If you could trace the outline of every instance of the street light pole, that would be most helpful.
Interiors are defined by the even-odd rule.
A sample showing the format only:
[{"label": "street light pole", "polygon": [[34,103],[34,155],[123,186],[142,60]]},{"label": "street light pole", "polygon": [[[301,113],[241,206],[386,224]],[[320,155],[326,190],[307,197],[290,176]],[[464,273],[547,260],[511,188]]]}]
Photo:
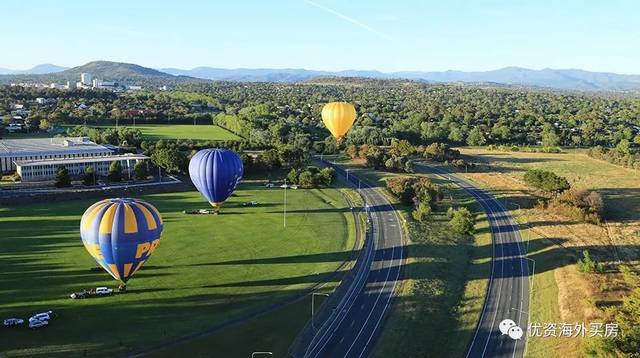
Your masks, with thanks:
[{"label": "street light pole", "polygon": [[316,329],[314,323],[314,311],[315,301],[314,299],[316,295],[319,295],[327,297],[329,296],[329,294],[323,293],[319,293],[313,292],[312,295],[311,314],[311,321],[312,327],[314,330]]},{"label": "street light pole", "polygon": [[285,177],[284,182],[284,201],[283,220],[283,227],[287,228],[286,227],[286,209],[287,199],[286,195],[287,187],[287,181]]}]

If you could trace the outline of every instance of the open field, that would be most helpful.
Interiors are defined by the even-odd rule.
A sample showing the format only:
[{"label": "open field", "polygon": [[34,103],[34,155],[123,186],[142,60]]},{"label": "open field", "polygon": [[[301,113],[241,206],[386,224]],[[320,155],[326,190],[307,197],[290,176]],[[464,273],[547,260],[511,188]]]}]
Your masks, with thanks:
[{"label": "open field", "polygon": [[[144,137],[155,140],[162,139],[185,139],[215,141],[228,140],[239,140],[240,137],[223,128],[216,125],[202,125],[174,124],[141,124],[134,127],[141,130]],[[6,133],[2,139],[44,138],[48,138],[54,136],[54,134],[43,132],[36,132],[32,133]],[[89,127],[100,128],[115,128],[115,125],[97,125],[95,126],[89,125]],[[75,127],[73,125],[64,125],[63,128]],[[130,124],[125,127],[134,128]]]},{"label": "open field", "polygon": [[[462,153],[481,165],[472,172],[460,174],[489,189],[502,199],[522,224],[523,238],[529,240],[529,256],[537,262],[531,306],[531,322],[572,322],[603,322],[603,307],[617,303],[625,292],[619,288],[621,279],[615,271],[615,264],[622,262],[636,264],[640,261],[640,249],[638,233],[640,229],[640,173],[590,158],[579,151],[569,151],[557,154],[490,151],[478,148],[463,148]],[[606,223],[599,225],[583,223],[536,208],[535,204],[540,194],[527,187],[522,178],[526,170],[532,168],[549,170],[566,177],[573,187],[591,189],[601,193],[605,202]],[[572,338],[532,338],[527,354],[532,357],[564,356],[569,357],[583,356],[583,346],[588,339]],[[586,248],[600,260],[611,263],[610,271],[605,274],[582,274],[575,269],[575,262]]]},{"label": "open field", "polygon": [[[129,125],[125,127],[140,129],[144,137],[156,140],[161,139],[181,139],[204,140],[216,141],[219,140],[239,140],[240,138],[236,135],[223,128],[216,125],[199,125],[177,124],[144,124],[135,126]],[[115,125],[90,126],[90,127],[101,128],[115,128]]]},{"label": "open field", "polygon": [[[447,196],[438,206],[426,223],[418,224],[411,218],[410,207],[401,204],[391,194],[387,195],[408,222],[409,237],[407,262],[404,273],[403,288],[387,321],[374,355],[378,357],[389,357],[462,356],[473,333],[481,311],[489,276],[491,255],[491,239],[486,217],[477,204],[463,191],[434,176],[433,182],[447,187]],[[477,214],[477,234],[474,239],[457,237],[449,232],[446,211],[452,205],[456,207],[464,205]],[[373,185],[384,186],[384,179],[400,174],[376,171],[354,162],[344,160],[340,163],[353,172],[366,177]]]},{"label": "open field", "polygon": [[[162,242],[151,259],[131,280],[127,294],[75,301],[67,297],[71,292],[91,287],[117,285],[106,273],[89,271],[95,264],[81,243],[78,230],[80,216],[91,202],[81,201],[18,206],[0,209],[0,224],[2,228],[0,262],[3,268],[0,274],[0,317],[27,317],[36,312],[52,309],[59,313],[48,328],[32,332],[23,327],[3,330],[0,351],[9,356],[64,356],[75,355],[112,356],[141,350],[194,333],[207,330],[301,293],[321,280],[337,281],[331,274],[347,257],[354,241],[353,219],[341,194],[336,189],[290,190],[287,194],[287,227],[283,228],[282,205],[283,193],[281,189],[267,189],[256,183],[244,183],[224,207],[222,215],[184,215],[181,210],[203,208],[208,206],[197,192],[188,192],[150,195],[141,197],[156,206],[163,215],[165,226]],[[223,333],[228,347],[254,349],[242,324]],[[306,322],[308,315],[301,315],[295,303],[291,309],[279,309],[281,320],[291,321],[290,325],[281,325],[284,330]],[[269,327],[276,346],[288,346],[290,334],[279,334],[279,326]],[[201,355],[211,351],[211,346],[190,346],[181,351]],[[244,207],[240,203],[257,199],[258,207]],[[219,347],[221,356],[233,356],[236,351],[228,352]]]}]

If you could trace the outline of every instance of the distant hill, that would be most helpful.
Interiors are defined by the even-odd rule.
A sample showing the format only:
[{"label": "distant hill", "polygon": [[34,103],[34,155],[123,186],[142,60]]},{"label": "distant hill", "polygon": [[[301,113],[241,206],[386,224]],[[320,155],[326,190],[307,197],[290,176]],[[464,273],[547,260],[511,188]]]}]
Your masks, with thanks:
[{"label": "distant hill", "polygon": [[41,64],[33,67],[33,68],[25,70],[15,70],[3,68],[0,68],[0,75],[11,74],[46,74],[60,72],[65,70],[69,68],[50,64]]},{"label": "distant hill", "polygon": [[408,79],[432,82],[448,82],[493,83],[509,85],[544,87],[557,89],[591,91],[617,91],[640,90],[640,75],[627,75],[571,69],[552,69],[534,70],[516,67],[508,67],[497,70],[480,72],[451,71],[437,72],[407,71],[387,73],[376,71],[350,70],[334,72],[299,69],[226,69],[206,67],[198,67],[191,70],[186,70],[171,68],[161,70],[176,75],[183,75],[212,80],[292,82],[305,81],[318,76],[344,77],[360,77],[382,79]]},{"label": "distant hill", "polygon": [[87,73],[91,74],[93,78],[98,78],[103,80],[124,83],[131,85],[142,85],[153,86],[165,84],[172,85],[189,81],[202,82],[202,79],[198,79],[184,76],[176,76],[153,69],[133,64],[108,61],[94,61],[86,64],[54,73],[38,74],[15,74],[0,76],[0,83],[17,82],[38,82],[47,83],[51,82],[64,83],[67,81],[74,83],[80,80],[81,73]]}]

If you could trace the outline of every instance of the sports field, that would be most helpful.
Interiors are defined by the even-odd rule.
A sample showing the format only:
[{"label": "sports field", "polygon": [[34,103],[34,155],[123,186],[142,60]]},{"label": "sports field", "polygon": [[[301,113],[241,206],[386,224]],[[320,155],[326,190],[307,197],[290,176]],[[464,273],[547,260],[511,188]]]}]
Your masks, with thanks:
[{"label": "sports field", "polygon": [[[240,137],[225,129],[216,125],[198,125],[176,124],[145,124],[143,125],[136,125],[135,128],[141,130],[143,136],[153,140],[162,139],[181,139],[204,140],[239,140]],[[98,126],[91,126],[89,127],[108,128],[115,128],[115,125],[102,125]],[[131,124],[125,127],[134,128]]]},{"label": "sports field", "polygon": [[[186,215],[181,211],[208,207],[197,192],[158,194],[141,197],[158,208],[163,215],[165,228],[160,245],[149,261],[129,282],[127,294],[71,301],[68,294],[86,288],[118,285],[104,272],[92,272],[95,263],[81,244],[78,227],[81,214],[95,200],[36,204],[0,209],[0,267],[0,318],[17,317],[27,318],[38,311],[53,310],[59,314],[48,327],[33,332],[23,327],[3,328],[0,350],[8,356],[115,356],[139,351],[223,324],[250,312],[258,311],[293,295],[302,293],[317,282],[327,278],[347,256],[354,239],[353,220],[342,195],[335,189],[291,190],[287,192],[287,227],[283,227],[283,190],[267,189],[257,184],[245,183],[225,205],[223,215]],[[309,316],[298,317],[300,310],[287,310],[282,320],[306,320]],[[236,339],[239,344],[251,348],[251,339],[227,336],[228,340]],[[259,206],[241,206],[245,201],[259,201]],[[275,334],[278,329],[277,325],[269,330]]]}]

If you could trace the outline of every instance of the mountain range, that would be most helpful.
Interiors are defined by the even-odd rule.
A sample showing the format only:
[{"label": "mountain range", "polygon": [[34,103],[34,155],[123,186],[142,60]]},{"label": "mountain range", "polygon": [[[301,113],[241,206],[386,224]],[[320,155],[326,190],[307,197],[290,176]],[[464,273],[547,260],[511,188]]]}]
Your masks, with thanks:
[{"label": "mountain range", "polygon": [[508,85],[543,87],[568,90],[595,91],[617,91],[636,90],[640,89],[640,75],[629,75],[601,72],[592,72],[575,69],[550,69],[534,70],[517,67],[508,67],[496,70],[479,72],[449,71],[437,72],[410,71],[394,72],[387,73],[378,71],[349,70],[335,72],[300,69],[226,69],[206,67],[199,67],[189,70],[165,68],[160,71],[176,75],[181,75],[213,80],[258,81],[287,82],[298,82],[321,76],[356,77],[383,79],[406,79],[430,82],[443,82],[492,83]]},{"label": "mountain range", "polygon": [[470,72],[458,71],[428,72],[418,71],[384,72],[369,70],[323,71],[302,69],[248,69],[244,68],[228,69],[209,67],[197,67],[189,70],[174,68],[153,69],[134,64],[106,61],[94,61],[78,67],[68,68],[48,64],[36,66],[28,70],[20,71],[0,69],[0,83],[31,81],[52,82],[78,81],[81,73],[90,73],[94,78],[131,84],[151,85],[162,84],[177,84],[187,82],[199,82],[209,80],[278,82],[299,82],[318,77],[360,77],[378,79],[406,79],[427,82],[493,84],[586,91],[640,91],[640,75],[630,75],[601,72],[593,72],[576,69],[550,69],[534,70],[518,67],[506,67],[498,70]]}]

